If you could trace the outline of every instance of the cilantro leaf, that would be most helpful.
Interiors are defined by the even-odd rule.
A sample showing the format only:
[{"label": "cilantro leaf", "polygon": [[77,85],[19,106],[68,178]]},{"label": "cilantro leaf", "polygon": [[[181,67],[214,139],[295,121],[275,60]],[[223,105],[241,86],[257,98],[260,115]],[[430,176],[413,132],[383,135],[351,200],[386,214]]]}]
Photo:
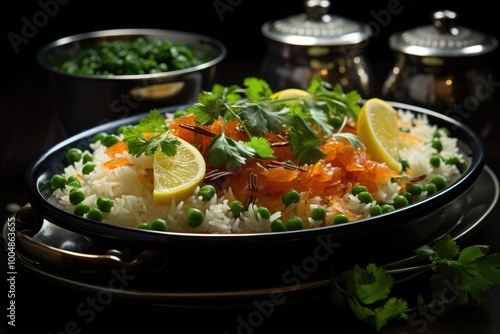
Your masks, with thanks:
[{"label": "cilantro leaf", "polygon": [[265,106],[256,104],[250,104],[241,109],[241,116],[246,120],[245,124],[256,136],[263,136],[267,132],[279,133],[285,129],[284,125],[288,123],[288,116],[287,118],[288,109],[284,109],[275,111]]},{"label": "cilantro leaf", "polygon": [[272,95],[272,91],[266,81],[259,78],[254,77],[250,77],[244,79],[244,84],[247,88],[246,93],[246,97],[251,101],[256,101],[270,97]]},{"label": "cilantro leaf", "polygon": [[260,158],[265,159],[272,159],[277,158],[274,156],[274,152],[269,143],[266,139],[258,137],[252,137],[250,141],[244,143],[245,145],[250,147],[254,149],[255,151],[255,155]]},{"label": "cilantro leaf", "polygon": [[193,106],[187,109],[188,113],[193,113],[196,117],[198,123],[202,124],[210,124],[217,119],[223,115],[225,111],[224,101],[220,99],[217,95],[209,92],[201,92]]},{"label": "cilantro leaf", "polygon": [[392,287],[394,280],[392,276],[388,275],[383,268],[377,268],[375,264],[368,264],[366,268],[362,270],[359,266],[355,266],[353,270],[353,280],[352,284],[354,284],[357,298],[364,304],[372,304],[378,301],[385,299],[388,295]]},{"label": "cilantro leaf", "polygon": [[255,149],[242,143],[242,142],[233,140],[222,133],[212,138],[208,147],[207,146],[208,161],[213,168],[217,168],[224,165],[226,169],[237,169],[243,165],[248,159],[255,157]]},{"label": "cilantro leaf", "polygon": [[374,313],[375,313],[373,321],[372,321],[377,331],[381,329],[388,324],[390,320],[395,319],[407,319],[408,316],[407,313],[409,310],[407,302],[401,298],[391,297],[385,303],[382,307],[375,308]]}]

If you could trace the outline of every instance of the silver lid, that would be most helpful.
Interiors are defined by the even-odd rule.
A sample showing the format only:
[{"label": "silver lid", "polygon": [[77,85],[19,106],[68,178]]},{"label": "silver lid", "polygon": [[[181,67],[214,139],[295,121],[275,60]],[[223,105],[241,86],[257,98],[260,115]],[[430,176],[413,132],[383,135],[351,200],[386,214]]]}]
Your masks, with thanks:
[{"label": "silver lid", "polygon": [[367,39],[371,36],[371,31],[368,26],[340,16],[328,14],[330,6],[330,1],[322,0],[306,0],[304,3],[306,13],[301,14],[270,22],[265,23],[261,28],[263,35],[270,39],[287,44],[308,46],[313,45],[331,46],[334,45],[349,45],[359,43]]},{"label": "silver lid", "polygon": [[389,39],[389,46],[394,50],[400,51],[404,53],[419,56],[437,56],[454,57],[479,55],[488,53],[496,49],[498,42],[494,37],[486,35],[478,31],[457,25],[457,15],[454,11],[445,10],[434,12],[432,16],[432,25],[419,27],[403,32],[393,34]]}]

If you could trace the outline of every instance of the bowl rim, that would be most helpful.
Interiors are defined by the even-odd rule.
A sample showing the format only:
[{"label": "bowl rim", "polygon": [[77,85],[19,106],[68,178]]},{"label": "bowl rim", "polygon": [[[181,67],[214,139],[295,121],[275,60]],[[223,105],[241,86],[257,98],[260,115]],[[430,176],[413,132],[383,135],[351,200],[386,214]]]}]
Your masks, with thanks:
[{"label": "bowl rim", "polygon": [[[448,127],[453,127],[452,135],[458,131],[464,138],[453,135],[466,144],[469,152],[462,152],[470,158],[470,164],[464,173],[451,185],[431,196],[421,200],[413,204],[382,215],[341,224],[318,228],[294,231],[222,234],[215,234],[180,232],[164,232],[138,229],[84,219],[57,207],[48,201],[39,188],[42,179],[47,176],[47,170],[40,170],[46,160],[66,148],[72,147],[76,143],[91,139],[94,134],[104,131],[110,131],[124,125],[135,124],[148,113],[143,113],[97,126],[70,137],[43,152],[27,169],[25,180],[25,188],[32,207],[48,220],[55,224],[78,233],[111,238],[117,237],[144,242],[173,242],[186,240],[207,242],[216,240],[220,242],[248,241],[252,242],[271,241],[289,241],[295,239],[309,239],[333,235],[342,236],[355,234],[360,232],[367,233],[379,228],[389,228],[401,223],[410,213],[413,217],[440,208],[458,198],[475,183],[483,171],[485,163],[484,158],[484,148],[480,137],[466,125],[446,115],[428,109],[399,102],[386,101],[396,108],[424,114],[439,122],[446,123]],[[160,112],[172,112],[189,104],[160,109]]]},{"label": "bowl rim", "polygon": [[[39,49],[36,54],[36,62],[43,68],[52,73],[65,76],[84,79],[121,81],[126,80],[141,80],[174,77],[200,71],[213,66],[221,62],[226,58],[228,51],[224,43],[213,37],[201,34],[185,31],[164,29],[148,28],[118,28],[114,29],[100,30],[80,33],[60,38],[46,44]],[[110,75],[112,76],[100,75],[74,74],[65,72],[45,62],[44,58],[48,53],[56,48],[68,45],[79,41],[110,37],[127,36],[140,36],[153,35],[157,36],[174,34],[180,37],[187,37],[196,39],[204,45],[209,45],[218,51],[216,57],[208,61],[198,65],[183,69],[151,74],[129,75]]]}]

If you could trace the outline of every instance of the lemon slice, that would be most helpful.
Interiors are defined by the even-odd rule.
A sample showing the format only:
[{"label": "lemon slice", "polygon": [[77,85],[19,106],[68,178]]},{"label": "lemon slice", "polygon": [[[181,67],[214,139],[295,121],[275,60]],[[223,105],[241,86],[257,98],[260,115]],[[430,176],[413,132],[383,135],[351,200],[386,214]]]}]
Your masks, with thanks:
[{"label": "lemon slice", "polygon": [[393,107],[385,101],[377,98],[371,98],[365,102],[360,111],[357,123],[357,135],[365,145],[368,152],[373,160],[387,164],[387,166],[399,173],[403,169],[399,160],[399,130],[396,113]]},{"label": "lemon slice", "polygon": [[156,150],[154,154],[153,164],[154,176],[154,186],[153,199],[156,204],[168,204],[175,198],[177,204],[191,195],[196,188],[204,179],[206,168],[204,157],[198,149],[185,140],[178,138],[181,144],[177,148],[177,153],[173,156],[168,156],[161,152],[161,150]]},{"label": "lemon slice", "polygon": [[292,88],[288,88],[290,89],[286,89],[273,93],[270,98],[273,99],[278,99],[293,98],[307,96],[310,94],[306,91],[301,89]]}]

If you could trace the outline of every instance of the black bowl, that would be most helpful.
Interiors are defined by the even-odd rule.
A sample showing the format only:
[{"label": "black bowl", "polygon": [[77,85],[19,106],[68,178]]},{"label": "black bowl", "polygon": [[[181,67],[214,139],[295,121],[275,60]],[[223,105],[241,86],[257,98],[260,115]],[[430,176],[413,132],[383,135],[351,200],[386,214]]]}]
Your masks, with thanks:
[{"label": "black bowl", "polygon": [[[395,260],[412,253],[414,249],[441,236],[459,223],[468,209],[469,191],[481,174],[484,167],[483,146],[478,136],[465,125],[441,114],[429,110],[400,103],[390,102],[394,107],[426,115],[432,124],[449,129],[452,137],[457,138],[460,150],[468,161],[468,167],[458,180],[443,190],[423,200],[390,213],[362,220],[322,228],[276,233],[234,234],[227,235],[160,232],[125,227],[84,219],[63,210],[49,202],[50,189],[39,187],[49,180],[52,175],[63,171],[65,151],[72,147],[87,148],[94,134],[104,131],[109,133],[115,131],[119,126],[137,123],[145,113],[99,126],[69,138],[45,152],[30,166],[25,179],[26,190],[32,210],[40,227],[45,220],[71,233],[75,233],[91,240],[82,252],[89,254],[119,254],[120,262],[150,264],[133,284],[146,284],[148,288],[162,289],[166,286],[184,291],[206,291],[234,289],[252,289],[273,286],[293,286],[298,283],[313,282],[329,277],[331,268],[343,268],[353,263],[384,262]],[[79,271],[84,275],[91,272],[93,276],[102,269],[101,263],[92,269],[92,263],[86,269],[67,266],[71,272]],[[178,108],[174,107],[160,110],[164,112],[173,112]],[[130,264],[129,269],[138,269]],[[143,261],[150,254],[151,259]]]}]

